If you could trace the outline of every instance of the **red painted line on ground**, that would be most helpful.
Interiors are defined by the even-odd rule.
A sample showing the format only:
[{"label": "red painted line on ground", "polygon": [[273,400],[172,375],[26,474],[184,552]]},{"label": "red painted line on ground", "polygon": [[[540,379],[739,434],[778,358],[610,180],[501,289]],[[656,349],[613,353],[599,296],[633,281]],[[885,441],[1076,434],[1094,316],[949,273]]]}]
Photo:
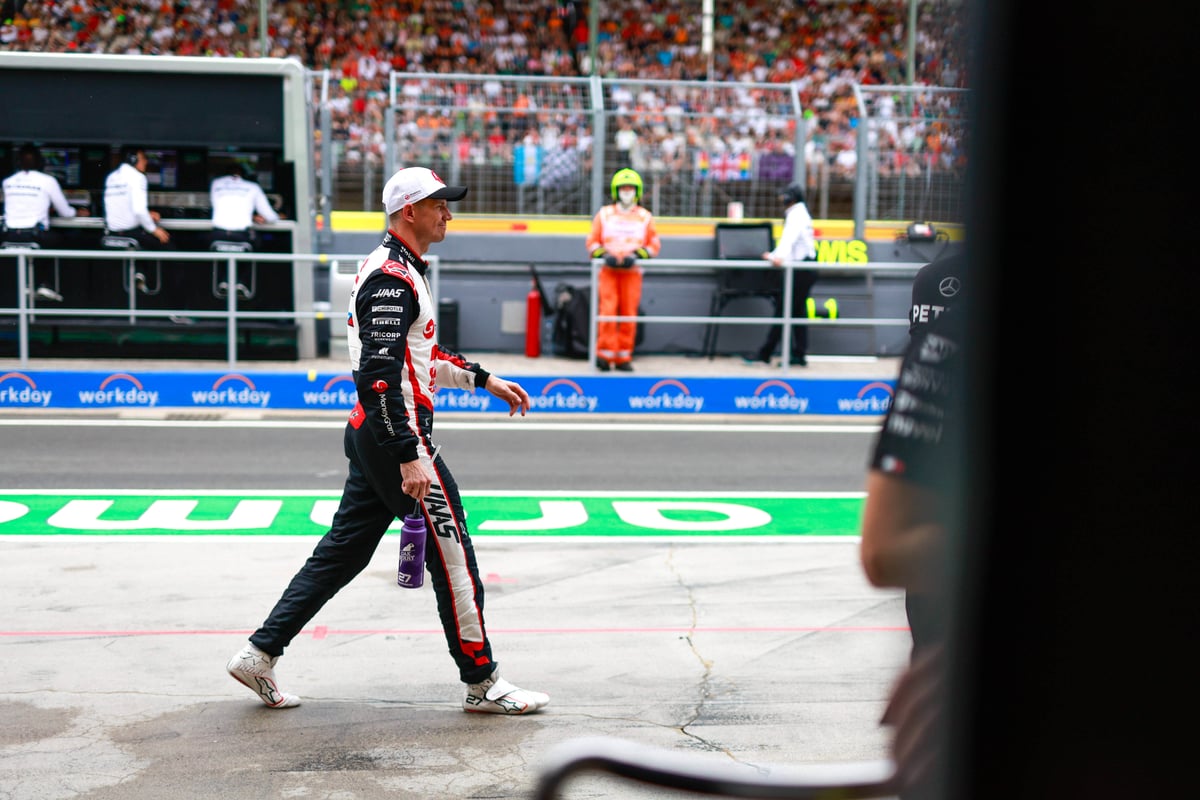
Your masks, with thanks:
[{"label": "red painted line on ground", "polygon": [[[908,626],[762,626],[756,627],[719,626],[691,628],[681,627],[527,628],[491,629],[490,634],[598,634],[661,633],[691,634],[708,633],[798,633],[821,632],[875,633],[908,632]],[[254,632],[250,630],[73,630],[51,631],[0,631],[0,637],[19,638],[124,637],[153,636],[246,636]],[[312,629],[301,631],[299,635],[309,634],[318,640],[334,636],[395,635],[444,635],[442,629],[332,629],[318,625]]]}]

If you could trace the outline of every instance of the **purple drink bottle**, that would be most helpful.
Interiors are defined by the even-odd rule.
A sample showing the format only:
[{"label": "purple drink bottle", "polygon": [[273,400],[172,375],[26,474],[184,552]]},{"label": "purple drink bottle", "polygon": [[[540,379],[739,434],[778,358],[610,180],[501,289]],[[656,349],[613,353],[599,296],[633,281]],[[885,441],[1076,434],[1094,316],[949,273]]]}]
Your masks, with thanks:
[{"label": "purple drink bottle", "polygon": [[[401,531],[397,582],[399,586],[406,588],[419,588],[424,584],[425,547],[427,535],[427,529],[424,516],[421,511],[419,500],[415,500],[412,512],[404,517]],[[437,445],[430,458],[431,465],[436,472],[436,461],[442,445]]]},{"label": "purple drink bottle", "polygon": [[406,588],[420,588],[424,583],[425,545],[427,531],[424,516],[416,509],[414,514],[409,514],[404,517],[401,533],[397,582],[399,586]]}]

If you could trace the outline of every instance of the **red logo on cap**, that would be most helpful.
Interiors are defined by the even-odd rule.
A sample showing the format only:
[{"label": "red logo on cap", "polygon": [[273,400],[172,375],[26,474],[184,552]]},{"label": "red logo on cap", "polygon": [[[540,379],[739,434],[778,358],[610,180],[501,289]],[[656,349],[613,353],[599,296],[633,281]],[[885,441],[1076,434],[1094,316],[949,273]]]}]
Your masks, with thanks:
[{"label": "red logo on cap", "polygon": [[430,169],[430,173],[432,177],[440,183],[445,183],[440,177],[437,173]]}]

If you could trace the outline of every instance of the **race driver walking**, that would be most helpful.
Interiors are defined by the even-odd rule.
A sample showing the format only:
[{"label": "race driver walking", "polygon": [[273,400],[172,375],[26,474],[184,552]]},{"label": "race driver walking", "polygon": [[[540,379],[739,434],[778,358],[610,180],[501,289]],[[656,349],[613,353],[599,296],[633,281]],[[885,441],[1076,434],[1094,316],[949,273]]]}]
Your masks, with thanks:
[{"label": "race driver walking", "polygon": [[344,431],[344,447],[349,463],[342,499],[331,526],[262,624],[227,664],[227,671],[273,709],[299,706],[300,698],[280,689],[273,668],[286,647],[327,601],[367,566],[390,524],[420,506],[427,526],[426,561],[447,643],[465,688],[463,710],[504,714],[523,714],[537,711],[549,703],[548,695],[518,688],[500,676],[483,618],[484,591],[457,484],[432,442],[434,395],[437,388],[484,389],[509,405],[509,416],[530,410],[530,396],[519,384],[501,378],[438,346],[425,255],[432,243],[443,241],[451,215],[446,201],[462,200],[468,188],[447,185],[430,169],[410,167],[397,171],[384,186],[383,199],[389,226],[382,242],[361,264],[350,299],[348,345],[358,401]]}]

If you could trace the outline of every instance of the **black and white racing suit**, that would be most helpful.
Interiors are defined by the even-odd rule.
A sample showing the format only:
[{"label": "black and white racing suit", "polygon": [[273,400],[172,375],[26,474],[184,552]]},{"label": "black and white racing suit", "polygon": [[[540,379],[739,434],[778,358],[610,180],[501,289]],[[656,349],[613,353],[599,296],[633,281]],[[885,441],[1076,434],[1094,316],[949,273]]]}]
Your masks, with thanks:
[{"label": "black and white racing suit", "polygon": [[[293,579],[261,628],[249,640],[269,655],[279,655],[328,600],[367,566],[390,523],[415,509],[415,501],[401,491],[400,463],[432,457],[433,395],[437,387],[455,387],[472,391],[485,385],[490,373],[438,347],[433,312],[434,302],[425,277],[427,262],[391,231],[361,265],[350,297],[348,341],[358,400],[343,435],[349,466],[342,498],[330,529]],[[435,479],[421,506],[430,534],[426,547],[426,561],[447,642],[464,683],[479,683],[496,669],[483,618],[484,593],[456,482],[439,454],[432,468]]]}]

